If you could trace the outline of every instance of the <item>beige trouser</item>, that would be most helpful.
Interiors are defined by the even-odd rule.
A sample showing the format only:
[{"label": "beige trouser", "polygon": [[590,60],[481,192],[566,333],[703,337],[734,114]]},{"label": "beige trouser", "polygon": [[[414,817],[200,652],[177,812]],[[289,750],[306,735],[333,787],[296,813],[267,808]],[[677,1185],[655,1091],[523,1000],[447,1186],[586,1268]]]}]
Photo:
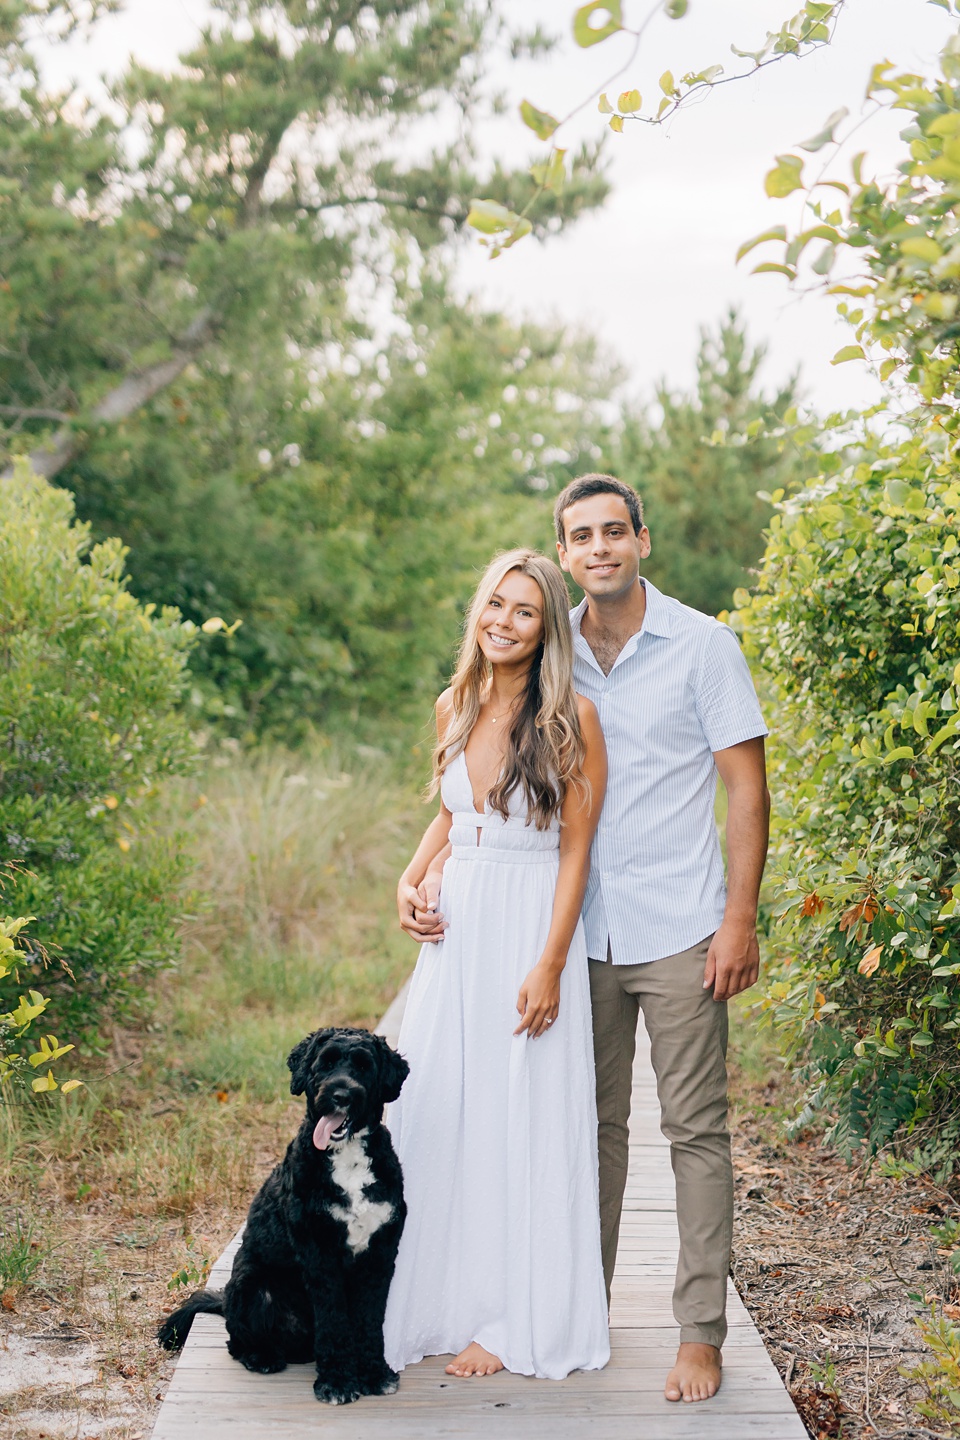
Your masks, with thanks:
[{"label": "beige trouser", "polygon": [[733,1181],[727,1118],[727,1006],[702,987],[709,937],[688,951],[645,964],[621,965],[590,959],[589,964],[593,1017],[599,1129],[599,1181],[602,1252],[608,1299],[615,1266],[628,1161],[628,1132],[637,1024],[641,1008],[649,1036],[662,1116],[661,1129],[669,1141],[675,1181],[680,1248],[672,1305],[682,1341],[699,1341],[721,1347],[726,1335],[725,1303],[732,1237]]}]

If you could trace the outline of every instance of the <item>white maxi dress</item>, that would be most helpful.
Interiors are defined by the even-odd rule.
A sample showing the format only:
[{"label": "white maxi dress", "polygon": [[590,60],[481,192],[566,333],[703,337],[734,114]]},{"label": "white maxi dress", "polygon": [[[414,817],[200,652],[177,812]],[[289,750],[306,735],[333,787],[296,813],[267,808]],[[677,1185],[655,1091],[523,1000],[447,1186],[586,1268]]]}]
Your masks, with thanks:
[{"label": "white maxi dress", "polygon": [[408,1213],[385,1317],[385,1352],[388,1363],[398,1371],[428,1355],[456,1353],[475,1340],[513,1372],[559,1380],[575,1369],[602,1369],[610,1356],[598,1213],[597,1121],[587,954],[579,922],[562,976],[559,1019],[537,1040],[515,1035],[519,986],[542,954],[550,926],[559,864],[559,824],[543,832],[526,822],[526,801],[513,792],[509,818],[476,811],[465,756],[461,752],[443,774],[442,797],[453,816],[452,854],[444,869],[440,906],[449,926],[441,943],[422,945],[397,1043],[411,1070],[400,1097],[386,1117],[403,1169]]}]

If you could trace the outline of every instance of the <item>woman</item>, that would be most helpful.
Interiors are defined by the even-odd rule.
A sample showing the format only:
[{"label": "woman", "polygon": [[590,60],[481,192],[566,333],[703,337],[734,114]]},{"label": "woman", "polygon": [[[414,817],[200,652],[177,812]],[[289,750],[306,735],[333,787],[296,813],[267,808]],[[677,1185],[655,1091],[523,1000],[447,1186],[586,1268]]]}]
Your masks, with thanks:
[{"label": "woman", "polygon": [[610,1355],[599,1237],[594,1079],[586,949],[579,917],[606,778],[606,757],[596,709],[574,693],[567,591],[557,567],[536,551],[516,550],[496,557],[484,574],[468,613],[456,674],[438,703],[434,780],[442,805],[400,882],[401,897],[414,885],[426,909],[442,869],[441,909],[447,923],[441,942],[422,946],[397,1044],[412,1071],[387,1120],[403,1166],[408,1215],[385,1318],[387,1363],[399,1370],[429,1354],[457,1354],[446,1371],[457,1376],[487,1375],[501,1369],[548,1378],[603,1366]]}]

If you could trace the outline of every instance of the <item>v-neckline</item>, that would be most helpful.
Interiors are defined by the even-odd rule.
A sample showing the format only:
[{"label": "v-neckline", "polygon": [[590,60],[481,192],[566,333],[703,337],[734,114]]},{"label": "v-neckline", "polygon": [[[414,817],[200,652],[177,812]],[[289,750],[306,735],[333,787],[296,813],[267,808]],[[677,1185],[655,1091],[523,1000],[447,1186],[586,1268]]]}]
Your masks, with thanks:
[{"label": "v-neckline", "polygon": [[470,793],[473,810],[476,815],[484,816],[488,813],[486,808],[489,797],[489,791],[484,800],[484,804],[482,810],[477,804],[475,791],[466,754],[466,746],[459,752],[462,757],[468,786]]}]

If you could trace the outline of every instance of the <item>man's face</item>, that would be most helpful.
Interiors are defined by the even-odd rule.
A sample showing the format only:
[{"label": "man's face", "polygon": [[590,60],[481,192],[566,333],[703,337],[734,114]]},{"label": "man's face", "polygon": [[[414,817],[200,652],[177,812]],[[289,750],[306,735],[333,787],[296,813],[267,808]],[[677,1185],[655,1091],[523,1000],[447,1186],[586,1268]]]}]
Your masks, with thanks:
[{"label": "man's face", "polygon": [[604,493],[577,501],[562,513],[565,541],[557,546],[562,569],[570,574],[587,595],[599,599],[614,598],[628,592],[637,581],[639,562],[650,554],[650,536],[645,526],[635,535],[626,502],[619,495]]}]

